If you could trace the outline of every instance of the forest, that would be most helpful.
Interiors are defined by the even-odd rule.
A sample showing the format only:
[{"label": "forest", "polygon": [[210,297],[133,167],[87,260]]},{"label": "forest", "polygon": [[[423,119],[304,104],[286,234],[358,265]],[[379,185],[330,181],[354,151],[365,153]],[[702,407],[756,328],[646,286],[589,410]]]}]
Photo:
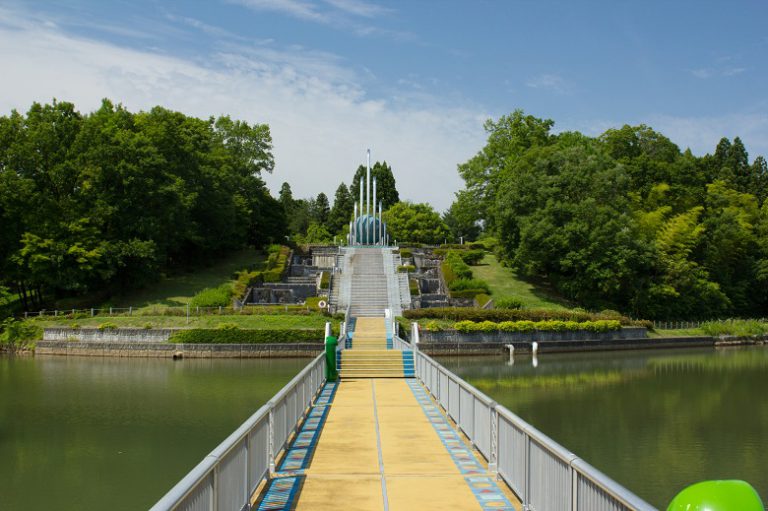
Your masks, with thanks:
[{"label": "forest", "polygon": [[742,140],[722,138],[712,153],[698,158],[647,126],[622,126],[592,138],[577,132],[553,133],[554,121],[536,118],[519,110],[486,123],[487,143],[475,156],[457,168],[465,184],[447,213],[454,235],[495,237],[499,259],[523,275],[550,283],[567,298],[590,309],[613,309],[648,319],[689,319],[740,316],[767,316],[768,307],[768,169],[761,155],[750,161]]},{"label": "forest", "polygon": [[[722,139],[710,155],[696,156],[647,126],[624,126],[593,137],[576,132],[554,132],[554,122],[517,111],[486,123],[487,143],[473,158],[457,166],[465,185],[442,216],[429,205],[401,201],[391,165],[378,161],[372,167],[392,241],[432,244],[486,239],[500,261],[531,281],[544,281],[569,300],[591,310],[613,309],[646,319],[693,319],[766,316],[768,308],[768,170],[764,157],[751,160],[740,138]],[[104,296],[151,284],[163,273],[206,263],[247,245],[259,248],[274,242],[294,244],[343,242],[365,172],[362,165],[352,172],[349,184],[340,183],[331,202],[325,194],[295,199],[289,183],[283,183],[277,198],[271,196],[261,176],[275,167],[269,127],[221,117],[202,120],[160,107],[134,113],[105,99],[95,112],[81,115],[71,103],[54,101],[49,104],[33,104],[25,115],[14,111],[0,120],[0,304],[14,302],[26,311],[42,308],[53,298],[64,296]]]},{"label": "forest", "polygon": [[0,118],[0,284],[1,298],[16,295],[26,311],[41,308],[50,297],[135,288],[156,280],[165,269],[198,265],[246,244],[261,246],[282,238],[286,222],[282,209],[268,191],[260,175],[274,168],[270,131],[267,125],[235,121],[226,116],[203,120],[158,107],[135,114],[105,99],[98,110],[83,116],[70,102],[34,103],[26,114],[15,112]]}]

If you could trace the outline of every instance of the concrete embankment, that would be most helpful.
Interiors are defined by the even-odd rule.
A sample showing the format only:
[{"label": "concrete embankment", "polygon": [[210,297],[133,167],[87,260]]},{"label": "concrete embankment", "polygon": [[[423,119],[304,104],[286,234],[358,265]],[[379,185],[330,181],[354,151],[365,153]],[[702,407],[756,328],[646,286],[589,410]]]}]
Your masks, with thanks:
[{"label": "concrete embankment", "polygon": [[175,358],[275,358],[298,357],[314,357],[323,349],[323,345],[319,343],[230,344],[182,344],[163,342],[88,342],[66,341],[44,341],[37,342],[35,355],[93,356]]},{"label": "concrete embankment", "polygon": [[[647,338],[625,339],[538,341],[538,353],[628,350],[655,348],[714,347],[716,339],[709,337],[677,337],[673,338]],[[495,355],[507,353],[507,345],[513,345],[516,353],[530,353],[532,345],[531,341],[510,341],[506,342],[436,342],[420,344],[420,350],[429,355]]]}]

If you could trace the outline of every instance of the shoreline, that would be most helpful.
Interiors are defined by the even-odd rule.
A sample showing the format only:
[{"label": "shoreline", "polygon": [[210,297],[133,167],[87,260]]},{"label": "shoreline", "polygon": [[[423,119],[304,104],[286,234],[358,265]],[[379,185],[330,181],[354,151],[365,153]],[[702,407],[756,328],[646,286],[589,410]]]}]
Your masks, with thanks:
[{"label": "shoreline", "polygon": [[[27,349],[14,352],[4,352],[10,355],[23,356],[85,356],[163,358],[287,358],[312,357],[323,351],[323,343],[224,344],[188,344],[161,342],[84,342],[62,341],[38,341],[34,350]],[[716,348],[762,345],[768,344],[768,336],[751,338],[725,337],[680,337],[578,341],[542,341],[538,343],[538,353],[582,352],[711,347]],[[472,342],[421,343],[419,349],[429,356],[491,356],[508,355],[508,345],[513,345],[515,354],[531,354],[531,342],[484,343]]]}]

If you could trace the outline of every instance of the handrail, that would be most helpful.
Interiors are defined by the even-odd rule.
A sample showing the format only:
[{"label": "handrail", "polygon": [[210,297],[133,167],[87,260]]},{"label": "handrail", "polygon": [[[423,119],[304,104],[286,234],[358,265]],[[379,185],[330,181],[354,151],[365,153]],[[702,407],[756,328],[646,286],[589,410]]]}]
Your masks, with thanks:
[{"label": "handrail", "polygon": [[[417,348],[414,352],[416,375],[434,398],[489,463],[489,470],[498,474],[521,500],[524,509],[560,509],[570,511],[600,511],[604,510],[657,511],[652,506],[562,446],[503,406],[497,403]],[[408,343],[398,338],[404,344]]]},{"label": "handrail", "polygon": [[283,449],[324,382],[325,357],[321,354],[313,360],[266,404],[259,409],[213,450],[152,507],[151,511],[191,510],[212,511],[220,509],[243,509],[249,502],[252,495],[263,479],[273,472],[277,455]]}]

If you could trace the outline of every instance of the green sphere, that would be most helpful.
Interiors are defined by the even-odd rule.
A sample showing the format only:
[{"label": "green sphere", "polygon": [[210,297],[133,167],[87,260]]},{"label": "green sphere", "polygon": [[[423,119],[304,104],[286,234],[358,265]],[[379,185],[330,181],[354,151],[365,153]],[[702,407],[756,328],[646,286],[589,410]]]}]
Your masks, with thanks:
[{"label": "green sphere", "polygon": [[765,511],[761,500],[757,492],[749,483],[739,480],[723,480],[721,481],[705,481],[688,486],[677,495],[668,506],[667,511]]}]

